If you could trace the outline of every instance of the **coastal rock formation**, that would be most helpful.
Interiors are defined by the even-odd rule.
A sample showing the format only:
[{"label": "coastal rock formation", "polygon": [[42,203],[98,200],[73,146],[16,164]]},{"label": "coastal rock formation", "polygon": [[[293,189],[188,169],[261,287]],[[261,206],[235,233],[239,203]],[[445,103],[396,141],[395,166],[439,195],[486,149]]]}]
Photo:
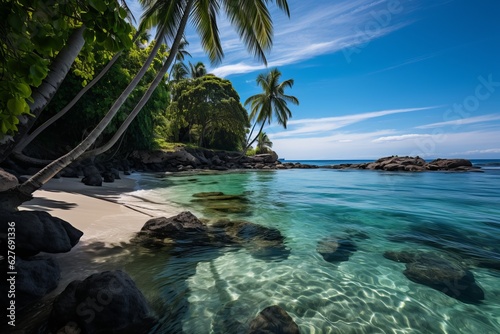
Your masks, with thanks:
[{"label": "coastal rock formation", "polygon": [[0,168],[0,192],[2,192],[15,187],[19,184],[17,177],[12,174],[11,174]]},{"label": "coastal rock formation", "polygon": [[135,240],[147,245],[159,245],[172,244],[180,242],[184,244],[204,245],[209,244],[208,227],[189,211],[185,211],[175,216],[167,218],[163,217],[154,218],[147,221],[138,234]]},{"label": "coastal rock formation", "polygon": [[433,253],[385,252],[383,257],[396,261],[406,263],[406,268],[403,273],[407,278],[414,282],[425,285],[442,292],[449,296],[466,303],[474,304],[484,300],[484,292],[476,283],[473,274],[457,261],[450,258],[443,257]]},{"label": "coastal rock formation", "polygon": [[317,247],[317,252],[322,255],[326,262],[335,262],[348,261],[353,252],[357,250],[356,244],[352,240],[348,239],[339,239],[335,237],[328,237],[319,241]]},{"label": "coastal rock formation", "polygon": [[290,252],[288,248],[284,245],[284,238],[277,229],[271,228],[248,222],[240,221],[220,220],[212,224],[208,225],[202,222],[190,212],[186,211],[169,218],[161,217],[152,219],[147,222],[132,241],[140,244],[146,247],[175,247],[178,249],[183,249],[195,246],[210,247],[243,247],[249,251],[254,257],[261,258],[279,260],[287,258]]},{"label": "coastal rock formation", "polygon": [[299,329],[297,325],[287,312],[277,305],[273,305],[262,310],[256,318],[251,321],[248,333],[249,334],[280,333],[281,334],[298,334],[300,333]]},{"label": "coastal rock formation", "polygon": [[70,251],[72,247],[76,245],[83,233],[62,219],[52,216],[46,212],[40,211],[20,211],[16,212],[0,212],[0,240],[6,243],[6,240],[9,222],[15,222],[16,236],[16,254],[23,257],[36,255],[40,252],[55,253],[62,253]]},{"label": "coastal rock formation", "polygon": [[357,164],[343,164],[330,166],[334,169],[366,169],[373,170],[396,171],[407,171],[411,172],[422,171],[480,171],[480,168],[474,167],[469,160],[461,159],[437,159],[428,163],[423,159],[419,157],[413,157],[405,156],[407,157],[392,156],[381,158],[374,162]]},{"label": "coastal rock formation", "polygon": [[48,329],[53,333],[84,333],[88,334],[99,333],[147,333],[154,324],[156,320],[144,296],[129,276],[118,269],[117,271],[108,271],[92,275],[81,281],[73,281],[67,287],[54,301],[53,309],[48,322]]},{"label": "coastal rock formation", "polygon": [[99,170],[96,166],[91,165],[86,167],[83,172],[84,173],[84,177],[82,181],[85,185],[94,186],[102,186],[102,179],[101,174]]}]

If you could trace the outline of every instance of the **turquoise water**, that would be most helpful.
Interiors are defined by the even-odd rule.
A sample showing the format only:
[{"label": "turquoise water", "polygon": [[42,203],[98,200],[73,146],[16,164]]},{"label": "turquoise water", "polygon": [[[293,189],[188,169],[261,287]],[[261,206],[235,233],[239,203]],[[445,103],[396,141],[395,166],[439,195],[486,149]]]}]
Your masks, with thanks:
[{"label": "turquoise water", "polygon": [[[279,305],[291,315],[303,333],[500,333],[500,270],[478,266],[474,258],[481,257],[500,262],[500,169],[491,168],[482,173],[408,173],[327,169],[235,172],[200,175],[143,175],[139,181],[140,190],[136,193],[158,207],[167,202],[181,206],[201,217],[210,219],[227,218],[244,220],[279,229],[291,254],[285,259],[266,259],[254,257],[244,249],[194,249],[173,255],[150,251],[140,255],[125,268],[163,316],[157,333],[243,333],[259,311],[270,305]],[[478,304],[466,304],[439,291],[408,280],[403,274],[406,265],[383,258],[383,252],[391,250],[428,251],[456,256],[469,265],[478,285],[484,290],[485,300]],[[318,241],[329,236],[352,239],[358,248],[347,261],[335,263],[326,262],[316,250]],[[248,201],[229,214],[192,201],[196,192],[219,192],[243,195]]]}]

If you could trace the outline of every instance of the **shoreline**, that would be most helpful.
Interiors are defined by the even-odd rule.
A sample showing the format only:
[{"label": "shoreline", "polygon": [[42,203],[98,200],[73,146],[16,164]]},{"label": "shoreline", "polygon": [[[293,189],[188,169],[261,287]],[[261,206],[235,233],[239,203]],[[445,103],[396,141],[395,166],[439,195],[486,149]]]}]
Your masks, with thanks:
[{"label": "shoreline", "polygon": [[84,185],[79,178],[68,178],[52,179],[40,189],[35,192],[32,200],[23,204],[21,210],[36,210],[45,211],[53,216],[63,219],[84,233],[79,242],[68,253],[49,254],[59,262],[61,270],[61,278],[57,288],[43,298],[46,300],[56,296],[73,280],[80,280],[100,271],[118,269],[115,258],[124,256],[128,253],[127,246],[135,233],[139,232],[145,223],[153,217],[162,216],[170,217],[181,212],[181,208],[166,203],[161,211],[148,209],[139,198],[130,196],[124,197],[137,189],[137,181],[129,177],[123,177],[112,183],[103,183],[102,187],[93,187]]}]

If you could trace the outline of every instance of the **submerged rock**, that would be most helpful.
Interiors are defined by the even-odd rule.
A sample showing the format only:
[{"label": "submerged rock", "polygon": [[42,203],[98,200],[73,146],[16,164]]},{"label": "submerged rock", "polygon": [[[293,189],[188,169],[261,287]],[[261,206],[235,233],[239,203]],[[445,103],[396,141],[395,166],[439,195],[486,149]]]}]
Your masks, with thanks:
[{"label": "submerged rock", "polygon": [[249,251],[251,255],[257,258],[281,260],[288,258],[290,251],[284,244],[284,238],[278,229],[268,227],[244,221],[219,220],[211,226],[211,233],[216,241],[228,244],[234,244],[242,246]]},{"label": "submerged rock", "polygon": [[117,271],[108,271],[92,275],[81,281],[73,281],[67,287],[54,301],[53,309],[48,322],[48,329],[53,333],[83,333],[87,334],[100,333],[148,333],[156,320],[144,296],[129,276],[118,269]]},{"label": "submerged rock", "polygon": [[328,237],[319,241],[316,249],[318,253],[322,255],[326,262],[335,262],[348,261],[353,252],[357,251],[356,244],[352,240],[348,239],[338,239],[334,237]]},{"label": "submerged rock", "polygon": [[450,258],[446,258],[433,253],[389,252],[385,252],[383,257],[396,261],[406,263],[406,268],[403,273],[407,278],[414,282],[425,285],[442,292],[449,296],[466,303],[476,304],[484,299],[484,292],[477,284],[473,275],[467,268],[457,261]]},{"label": "submerged rock", "polygon": [[46,212],[40,211],[20,211],[16,212],[0,212],[0,241],[6,242],[8,227],[9,222],[15,222],[16,240],[16,255],[23,257],[36,255],[40,252],[55,253],[62,253],[70,251],[72,247],[76,245],[83,233],[64,220],[52,216]]},{"label": "submerged rock", "polygon": [[299,329],[297,325],[287,312],[277,305],[272,306],[268,307],[261,311],[257,317],[251,321],[249,330],[247,334],[263,334],[267,333],[286,334],[296,334],[300,333]]}]

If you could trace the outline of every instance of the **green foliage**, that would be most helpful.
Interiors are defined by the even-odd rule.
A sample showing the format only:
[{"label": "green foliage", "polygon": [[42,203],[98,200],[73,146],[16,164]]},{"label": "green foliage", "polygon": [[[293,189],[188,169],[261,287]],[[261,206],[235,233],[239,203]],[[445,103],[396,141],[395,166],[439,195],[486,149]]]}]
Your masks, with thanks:
[{"label": "green foliage", "polygon": [[[6,135],[13,135],[17,130],[17,125],[21,116],[30,114],[29,102],[33,102],[32,96],[32,89],[40,86],[48,74],[52,61],[59,51],[63,48],[74,29],[83,25],[86,27],[84,37],[87,43],[81,58],[88,58],[87,64],[95,64],[92,53],[98,50],[107,50],[111,52],[130,47],[132,43],[130,36],[131,26],[123,20],[126,14],[116,0],[95,0],[86,2],[74,0],[14,0],[0,2],[0,140]],[[93,68],[88,66],[79,73],[86,79],[93,76]]]},{"label": "green foliage", "polygon": [[172,92],[172,102],[167,110],[170,132],[173,136],[168,139],[192,142],[197,142],[200,147],[214,148],[230,150],[236,150],[240,148],[248,126],[248,114],[241,104],[239,96],[232,86],[230,81],[211,75],[206,75],[192,80],[182,80],[173,85]]},{"label": "green foliage", "polygon": [[272,148],[273,144],[266,133],[262,132],[258,135],[257,139],[256,154],[261,154],[270,152]]},{"label": "green foliage", "polygon": [[[155,44],[151,43],[147,48],[141,48],[135,45],[120,57],[117,62],[99,82],[81,98],[79,102],[64,116],[41,134],[41,141],[60,140],[70,146],[74,146],[97,125],[123,90],[139,70]],[[135,149],[149,149],[155,147],[155,131],[158,123],[165,122],[165,113],[169,100],[169,95],[166,84],[162,83],[155,91],[149,101],[131,124],[120,141],[120,149],[129,151]],[[161,65],[162,60],[166,55],[165,47],[162,46],[152,66],[113,120],[105,130],[96,144],[99,145],[105,142],[113,135],[142,96]],[[59,90],[38,122],[42,122],[51,117],[65,106],[81,89],[82,79],[73,72],[67,76]],[[95,62],[102,67],[108,62],[105,52],[99,52],[95,54]]]}]

